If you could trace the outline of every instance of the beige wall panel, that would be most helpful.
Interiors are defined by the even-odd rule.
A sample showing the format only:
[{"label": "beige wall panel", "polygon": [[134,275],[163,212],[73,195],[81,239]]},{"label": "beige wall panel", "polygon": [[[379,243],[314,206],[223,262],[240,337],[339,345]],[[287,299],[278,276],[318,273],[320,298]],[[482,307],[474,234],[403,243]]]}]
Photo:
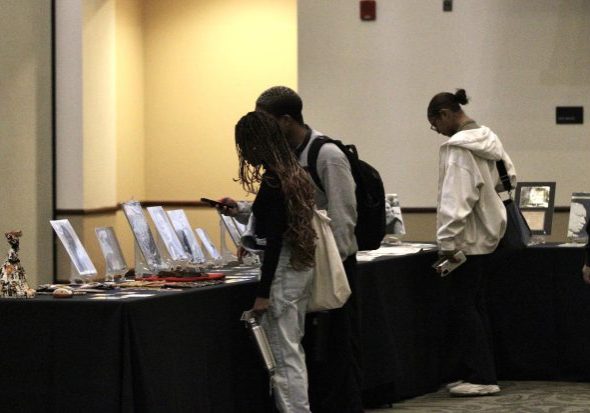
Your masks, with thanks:
[{"label": "beige wall panel", "polygon": [[83,119],[83,137],[84,209],[96,208],[114,205],[116,201],[117,175],[116,154],[116,146],[115,55],[115,8],[116,0],[84,0],[83,5]]},{"label": "beige wall panel", "polygon": [[49,222],[52,214],[51,117],[51,17],[50,2],[40,2],[36,0],[9,1],[0,1],[0,123],[0,164],[2,168],[2,183],[0,187],[0,262],[4,261],[9,248],[4,236],[5,232],[19,229],[23,231],[19,256],[27,274],[27,278],[32,287],[51,280],[52,268],[52,234]]},{"label": "beige wall panel", "polygon": [[296,0],[254,0],[245,2],[241,0],[172,0],[168,1],[148,0],[145,4],[144,24],[145,47],[146,191],[148,199],[176,199],[195,200],[202,196],[215,198],[227,194],[242,198],[244,193],[232,179],[236,178],[238,170],[234,141],[234,125],[243,114],[253,109],[255,99],[265,88],[278,84],[297,86],[296,41]]},{"label": "beige wall panel", "polygon": [[144,92],[143,39],[142,0],[117,0],[116,17],[116,172],[116,198],[118,202],[123,202],[133,199],[145,199],[145,180],[144,171],[145,157],[144,100],[145,96]]}]

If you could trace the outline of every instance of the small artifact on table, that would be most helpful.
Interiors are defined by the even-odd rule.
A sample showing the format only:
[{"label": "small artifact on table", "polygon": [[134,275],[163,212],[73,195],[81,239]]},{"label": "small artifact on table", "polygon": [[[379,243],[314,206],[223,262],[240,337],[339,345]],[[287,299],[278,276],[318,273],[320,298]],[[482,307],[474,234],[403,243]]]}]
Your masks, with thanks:
[{"label": "small artifact on table", "polygon": [[23,231],[12,231],[5,234],[10,247],[7,258],[2,265],[0,273],[0,297],[21,298],[31,298],[35,297],[36,291],[28,286],[25,271],[21,264],[18,256],[19,244],[19,239]]},{"label": "small artifact on table", "polygon": [[52,294],[54,298],[70,298],[74,295],[72,290],[67,288],[59,287],[54,290]]}]

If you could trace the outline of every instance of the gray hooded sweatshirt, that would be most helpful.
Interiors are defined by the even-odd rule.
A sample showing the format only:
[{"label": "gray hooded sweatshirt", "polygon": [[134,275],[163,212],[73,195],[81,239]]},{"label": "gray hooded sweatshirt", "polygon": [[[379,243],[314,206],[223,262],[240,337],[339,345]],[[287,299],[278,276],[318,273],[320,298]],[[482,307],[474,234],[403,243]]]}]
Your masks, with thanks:
[{"label": "gray hooded sweatshirt", "polygon": [[484,125],[478,128],[459,131],[441,145],[439,155],[439,175],[437,213],[437,244],[442,251],[461,250],[467,255],[490,254],[495,250],[506,229],[506,211],[498,192],[503,190],[496,167],[496,161],[503,160],[513,185],[517,182],[514,166],[497,135]]}]

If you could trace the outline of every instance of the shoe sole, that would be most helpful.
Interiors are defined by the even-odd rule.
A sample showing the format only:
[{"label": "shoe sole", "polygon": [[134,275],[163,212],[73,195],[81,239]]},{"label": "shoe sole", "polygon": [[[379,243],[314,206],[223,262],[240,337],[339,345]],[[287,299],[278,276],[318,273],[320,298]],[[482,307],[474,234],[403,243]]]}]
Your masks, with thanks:
[{"label": "shoe sole", "polygon": [[494,390],[477,392],[469,393],[462,393],[452,392],[452,389],[449,393],[453,396],[460,397],[470,397],[487,396],[491,396],[500,393],[500,390]]}]

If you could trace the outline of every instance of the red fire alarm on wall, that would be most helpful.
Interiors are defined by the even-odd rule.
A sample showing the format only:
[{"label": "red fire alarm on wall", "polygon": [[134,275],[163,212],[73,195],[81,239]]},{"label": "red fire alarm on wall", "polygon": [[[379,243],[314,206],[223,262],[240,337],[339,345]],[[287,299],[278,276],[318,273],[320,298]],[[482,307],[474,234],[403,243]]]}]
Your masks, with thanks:
[{"label": "red fire alarm on wall", "polygon": [[376,20],[376,0],[360,0],[360,16],[361,20],[366,21],[372,21]]}]

